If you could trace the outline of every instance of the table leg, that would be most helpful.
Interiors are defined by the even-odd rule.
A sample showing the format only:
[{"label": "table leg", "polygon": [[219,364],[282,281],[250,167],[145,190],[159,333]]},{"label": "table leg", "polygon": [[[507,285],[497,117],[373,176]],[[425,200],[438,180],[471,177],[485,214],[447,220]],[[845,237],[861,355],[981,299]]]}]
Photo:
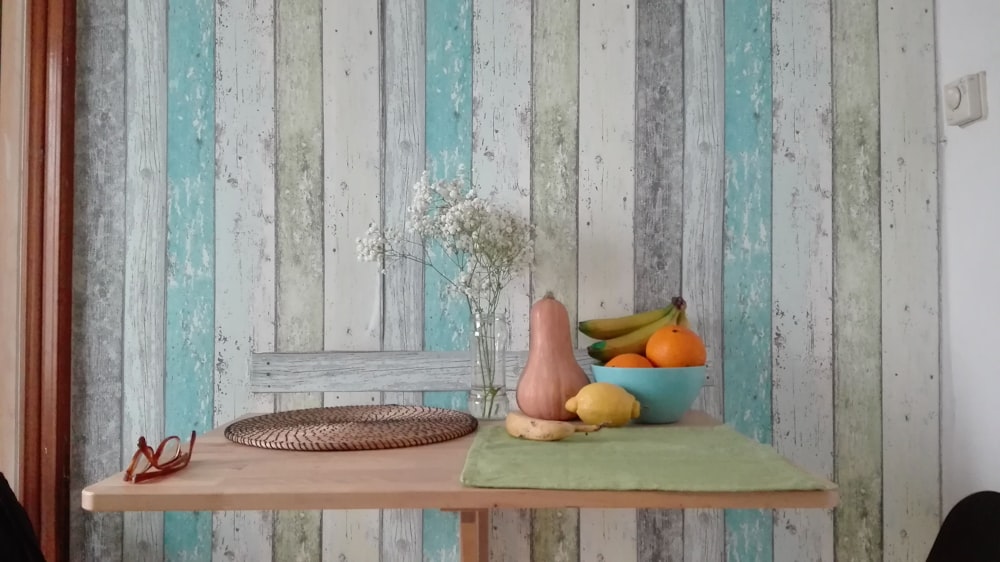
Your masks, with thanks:
[{"label": "table leg", "polygon": [[488,543],[490,520],[490,511],[486,509],[477,509],[473,510],[461,510],[460,515],[460,545],[462,562],[489,562],[489,548]]}]

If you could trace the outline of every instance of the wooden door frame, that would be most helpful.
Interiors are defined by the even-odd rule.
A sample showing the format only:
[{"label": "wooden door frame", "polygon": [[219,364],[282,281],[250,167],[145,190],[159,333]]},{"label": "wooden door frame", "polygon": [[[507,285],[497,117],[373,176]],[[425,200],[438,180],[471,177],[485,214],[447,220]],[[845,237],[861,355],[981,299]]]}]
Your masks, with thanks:
[{"label": "wooden door frame", "polygon": [[23,17],[23,40],[21,44],[23,93],[21,122],[20,185],[8,187],[5,193],[17,193],[19,224],[17,251],[18,310],[13,322],[4,322],[19,331],[14,387],[19,387],[22,396],[20,425],[22,444],[19,457],[19,496],[41,541],[43,552],[49,562],[69,560],[69,457],[70,439],[73,197],[76,30],[75,0],[3,0],[3,14],[14,13]]}]

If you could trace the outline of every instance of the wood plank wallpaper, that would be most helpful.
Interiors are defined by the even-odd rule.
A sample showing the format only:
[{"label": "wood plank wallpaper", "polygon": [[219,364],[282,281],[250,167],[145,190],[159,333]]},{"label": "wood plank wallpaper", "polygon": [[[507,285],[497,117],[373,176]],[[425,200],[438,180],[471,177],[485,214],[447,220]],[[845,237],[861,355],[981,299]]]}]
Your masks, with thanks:
[{"label": "wood plank wallpaper", "polygon": [[[257,0],[250,2],[199,0],[96,0],[79,5],[76,180],[72,492],[125,466],[140,433],[152,438],[210,428],[245,413],[321,405],[391,402],[466,407],[463,393],[300,393],[276,396],[247,391],[248,363],[252,351],[464,349],[468,316],[431,270],[405,263],[380,272],[355,258],[354,242],[372,222],[403,227],[412,185],[424,169],[439,179],[465,173],[479,190],[530,218],[539,230],[535,262],[506,295],[515,347],[527,347],[529,303],[551,289],[576,318],[629,313],[683,294],[708,345],[710,382],[696,405],[843,486],[841,507],[833,511],[495,510],[490,559],[520,561],[657,561],[916,560],[925,555],[940,518],[938,444],[937,178],[933,11],[930,0],[706,0],[509,0]],[[71,549],[79,560],[240,560],[457,561],[457,517],[434,510],[92,514],[73,508]]]}]

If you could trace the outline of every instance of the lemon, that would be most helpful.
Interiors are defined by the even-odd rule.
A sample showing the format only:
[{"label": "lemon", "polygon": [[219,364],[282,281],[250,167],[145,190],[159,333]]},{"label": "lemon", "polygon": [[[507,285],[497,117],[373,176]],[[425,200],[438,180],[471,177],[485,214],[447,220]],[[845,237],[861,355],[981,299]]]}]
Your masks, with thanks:
[{"label": "lemon", "polygon": [[601,382],[595,382],[587,385],[580,389],[576,395],[568,399],[564,407],[570,412],[576,413],[580,420],[587,424],[600,425],[608,427],[619,427],[627,424],[630,420],[638,417],[640,412],[640,404],[633,396],[621,387],[611,383]]}]

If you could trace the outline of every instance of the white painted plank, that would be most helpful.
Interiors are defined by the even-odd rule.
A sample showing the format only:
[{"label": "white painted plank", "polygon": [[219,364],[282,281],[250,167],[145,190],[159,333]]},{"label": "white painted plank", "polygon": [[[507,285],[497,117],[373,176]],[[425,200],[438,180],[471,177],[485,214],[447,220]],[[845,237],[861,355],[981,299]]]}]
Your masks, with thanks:
[{"label": "white painted plank", "polygon": [[357,259],[356,239],[365,235],[371,222],[378,223],[381,214],[380,137],[379,38],[378,5],[374,3],[326,2],[323,8],[324,144],[325,314],[325,348],[358,351],[374,351],[379,349],[381,336],[381,273],[375,268]]},{"label": "white painted plank", "polygon": [[684,223],[683,294],[693,318],[706,339],[708,372],[707,383],[721,386],[722,376],[722,247],[725,183],[724,124],[724,0],[711,0],[687,5],[684,11],[685,60],[684,65],[685,132],[684,138]]},{"label": "white painted plank", "polygon": [[[467,351],[375,351],[363,352],[328,351],[326,352],[270,353],[253,354],[250,383],[252,392],[370,391],[448,391],[468,389],[468,362]],[[507,354],[507,384],[509,388],[515,388],[518,377],[527,359],[527,351],[514,351]],[[596,362],[583,350],[575,350],[575,357],[587,375],[591,376],[591,366]]]},{"label": "white painted plank", "polygon": [[[693,562],[721,562],[726,559],[726,546],[724,510],[712,509],[686,509],[684,513],[684,554],[683,560]],[[705,386],[691,408],[704,411],[717,419],[723,419],[723,388],[719,386]],[[718,331],[722,330],[720,318]],[[721,303],[717,306],[721,313]]]},{"label": "white painted plank", "polygon": [[[383,225],[405,232],[408,208],[412,193],[410,188],[423,171],[425,159],[424,150],[424,2],[420,0],[398,0],[383,4],[383,88],[385,119],[384,165],[382,171]],[[407,259],[387,264],[384,290],[382,350],[420,350],[423,342],[423,266]],[[422,534],[423,511],[414,509],[400,510],[382,510],[381,560],[401,562],[421,562],[423,553]],[[421,405],[423,398],[422,392],[385,392],[382,398],[383,403]]]},{"label": "white painted plank", "polygon": [[[724,0],[712,0],[687,4],[684,10],[684,121],[684,217],[682,272],[682,293],[687,303],[693,328],[701,334],[707,348],[708,382],[693,406],[723,419],[722,387],[723,284],[722,280],[725,182],[724,171]],[[686,510],[684,517],[684,559],[693,562],[721,562],[725,557],[724,517],[722,510]]]},{"label": "white painted plank", "polygon": [[[496,203],[513,210],[525,219],[530,217],[530,161],[531,105],[530,79],[531,69],[531,0],[513,0],[505,3],[481,3],[473,10],[473,169],[472,180],[478,193]],[[513,279],[503,294],[498,310],[506,310],[510,324],[510,349],[526,349],[528,344],[529,272],[525,272]]]},{"label": "white painted plank", "polygon": [[[383,509],[381,513],[382,532],[381,530],[381,561],[391,560],[395,562],[422,562],[422,545],[423,515],[420,509]],[[422,406],[423,397],[422,393],[416,392],[397,393],[393,392],[382,393],[382,404],[412,405]]]},{"label": "white painted plank", "polygon": [[[216,346],[214,424],[221,425],[243,414],[272,411],[274,400],[271,395],[251,393],[248,386],[248,369],[251,352],[273,351],[275,340],[275,253],[274,208],[275,197],[274,10],[273,0],[264,0],[252,3],[232,2],[216,4],[216,213]],[[272,512],[221,512],[213,514],[213,558],[249,560],[272,550]]]},{"label": "white painted plank", "polygon": [[[633,223],[635,98],[635,5],[629,0],[611,0],[606,2],[583,2],[580,7],[580,60],[587,62],[580,65],[579,165],[580,169],[579,204],[579,318],[589,318],[634,312],[633,263]],[[637,559],[635,510],[608,510],[580,509],[580,558],[585,561],[610,560],[625,562]],[[589,343],[587,336],[581,336],[581,345]]]},{"label": "white painted plank", "polygon": [[[322,556],[324,560],[376,562],[380,560],[381,544],[381,512],[376,509],[357,509],[353,510],[322,510]],[[362,392],[324,393],[324,406],[372,405],[380,403],[380,393]]]},{"label": "white painted plank", "polygon": [[[832,261],[832,132],[830,3],[826,0],[777,0],[773,5],[773,139],[774,143],[772,280],[774,345],[773,352],[773,443],[777,450],[801,466],[832,479],[833,468]],[[833,516],[829,510],[775,510],[774,560],[831,560],[833,556]]]},{"label": "white painted plank", "polygon": [[[125,271],[123,322],[123,368],[122,451],[123,463],[129,463],[141,434],[154,448],[164,436],[165,310],[163,283],[165,278],[167,173],[166,166],[166,0],[152,0],[136,4],[127,10],[126,41],[126,132]],[[126,559],[158,560],[163,558],[163,513],[141,512],[123,514],[123,555]]]},{"label": "white painted plank", "polygon": [[[527,220],[530,211],[531,61],[531,0],[513,0],[506,2],[482,2],[473,4],[473,82],[472,179],[477,192],[499,204],[512,209]],[[494,509],[491,514],[490,560],[529,560],[531,552],[531,522],[529,510]],[[530,274],[526,271],[513,279],[501,299],[500,310],[506,311],[510,329],[510,345],[512,349],[525,349],[528,343],[528,323]],[[514,399],[516,387],[508,387],[508,396]]]},{"label": "white painted plank", "polygon": [[[380,350],[382,332],[381,279],[379,271],[358,260],[355,251],[355,240],[366,233],[369,223],[380,222],[381,209],[380,66],[380,31],[378,2],[325,2],[323,6],[323,36],[324,218],[324,349]],[[378,560],[380,551],[380,514],[378,510],[325,510],[323,514],[323,557],[329,560]],[[377,403],[381,400],[378,391],[358,394],[326,394],[324,405]]]},{"label": "white painted plank", "polygon": [[879,0],[878,8],[881,145],[882,320],[883,472],[884,561],[918,560],[926,556],[940,523],[940,465],[939,292],[937,126],[934,23],[935,3],[931,0]]},{"label": "white painted plank", "polygon": [[[776,449],[794,462],[829,478],[833,477],[833,218],[832,83],[830,45],[830,4],[828,0],[777,0],[772,7],[773,65],[774,128],[772,282],[774,346],[773,395],[773,442]],[[774,516],[774,560],[829,560],[833,558],[833,512],[824,510],[776,510]]]}]

